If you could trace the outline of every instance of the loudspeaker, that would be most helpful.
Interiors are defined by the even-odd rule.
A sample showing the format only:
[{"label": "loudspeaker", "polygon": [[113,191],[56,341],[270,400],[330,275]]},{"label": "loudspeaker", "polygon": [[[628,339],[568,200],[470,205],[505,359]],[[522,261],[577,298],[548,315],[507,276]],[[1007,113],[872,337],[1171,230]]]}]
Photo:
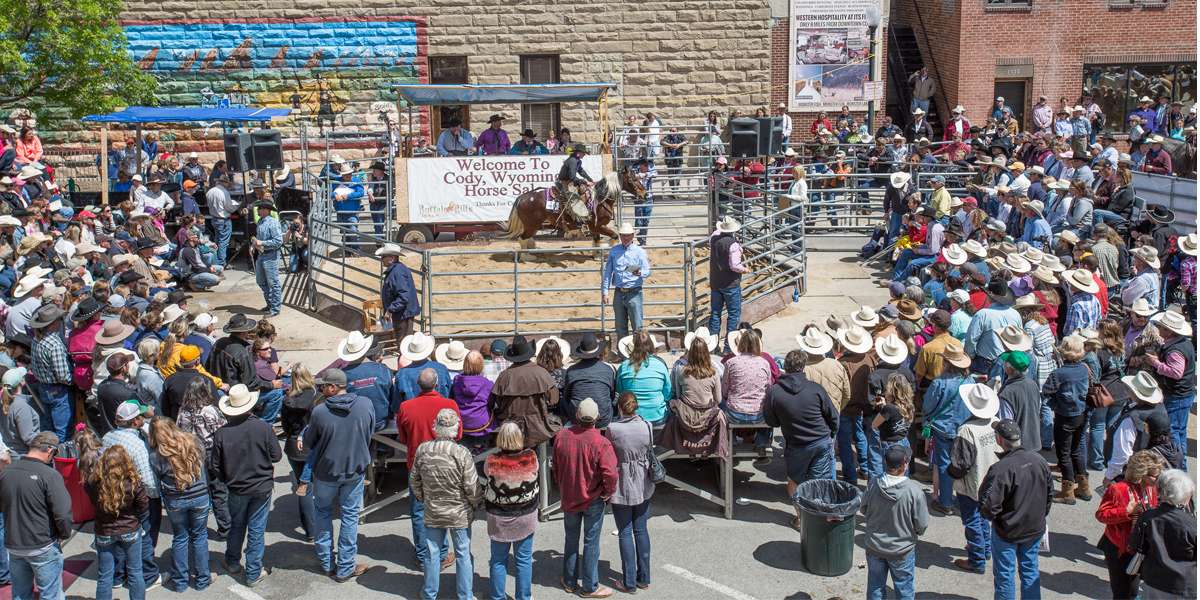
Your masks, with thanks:
[{"label": "loudspeaker", "polygon": [[762,156],[769,156],[776,157],[781,156],[782,148],[782,137],[783,119],[779,116],[767,117],[757,118],[759,125],[759,154]]},{"label": "loudspeaker", "polygon": [[281,169],[283,165],[281,135],[278,130],[269,129],[256,131],[251,134],[253,160],[250,168],[259,171],[273,171]]},{"label": "loudspeaker", "polygon": [[225,159],[231,172],[240,173],[250,170],[252,141],[250,134],[234,132],[224,134]]},{"label": "loudspeaker", "polygon": [[759,151],[760,125],[759,120],[747,118],[733,119],[730,123],[731,131],[730,156],[734,158],[756,158],[761,155]]}]

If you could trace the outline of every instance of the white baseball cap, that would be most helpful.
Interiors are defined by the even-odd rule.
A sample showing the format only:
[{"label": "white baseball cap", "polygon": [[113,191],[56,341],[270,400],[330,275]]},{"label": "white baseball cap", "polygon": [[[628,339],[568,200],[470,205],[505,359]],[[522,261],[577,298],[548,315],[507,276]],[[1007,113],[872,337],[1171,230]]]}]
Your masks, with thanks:
[{"label": "white baseball cap", "polygon": [[219,319],[210,313],[201,313],[194,318],[193,323],[198,329],[205,329],[211,325],[215,326],[218,322]]}]

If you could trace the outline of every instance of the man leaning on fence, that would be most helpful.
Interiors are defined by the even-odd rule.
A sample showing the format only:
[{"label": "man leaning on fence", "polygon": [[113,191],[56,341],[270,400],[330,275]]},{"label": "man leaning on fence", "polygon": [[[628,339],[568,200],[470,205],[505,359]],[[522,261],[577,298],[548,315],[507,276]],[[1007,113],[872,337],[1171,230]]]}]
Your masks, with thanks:
[{"label": "man leaning on fence", "polygon": [[419,294],[415,288],[414,280],[410,269],[398,260],[402,253],[400,246],[392,243],[386,243],[374,253],[380,257],[384,272],[384,276],[381,288],[381,296],[385,316],[390,319],[396,344],[413,333],[413,324],[415,317],[419,315],[421,310]]}]

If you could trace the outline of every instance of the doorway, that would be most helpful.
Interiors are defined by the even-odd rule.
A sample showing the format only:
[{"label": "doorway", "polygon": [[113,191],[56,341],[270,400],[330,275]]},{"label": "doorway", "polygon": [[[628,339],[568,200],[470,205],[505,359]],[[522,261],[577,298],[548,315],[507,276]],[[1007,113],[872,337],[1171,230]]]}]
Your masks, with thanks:
[{"label": "doorway", "polygon": [[1026,121],[1026,109],[1029,104],[1027,95],[1029,86],[1029,80],[1022,79],[1018,80],[995,80],[993,97],[1005,97],[1005,105],[1012,110],[1014,119],[1020,124],[1022,131],[1029,129],[1029,125]]}]

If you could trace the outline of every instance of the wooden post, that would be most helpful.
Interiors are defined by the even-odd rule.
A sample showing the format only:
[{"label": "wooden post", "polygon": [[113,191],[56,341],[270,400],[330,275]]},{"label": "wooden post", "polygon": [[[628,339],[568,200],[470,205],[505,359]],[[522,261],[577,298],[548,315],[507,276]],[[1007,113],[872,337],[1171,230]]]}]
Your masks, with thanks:
[{"label": "wooden post", "polygon": [[107,176],[108,168],[108,155],[107,151],[108,145],[108,131],[107,124],[103,124],[101,129],[100,142],[100,152],[101,190],[101,204],[106,206],[109,202],[109,180]]},{"label": "wooden post", "polygon": [[135,153],[136,168],[135,173],[145,176],[142,172],[141,156],[142,152],[142,127],[139,122],[136,127],[136,136],[135,140],[136,148]]}]

